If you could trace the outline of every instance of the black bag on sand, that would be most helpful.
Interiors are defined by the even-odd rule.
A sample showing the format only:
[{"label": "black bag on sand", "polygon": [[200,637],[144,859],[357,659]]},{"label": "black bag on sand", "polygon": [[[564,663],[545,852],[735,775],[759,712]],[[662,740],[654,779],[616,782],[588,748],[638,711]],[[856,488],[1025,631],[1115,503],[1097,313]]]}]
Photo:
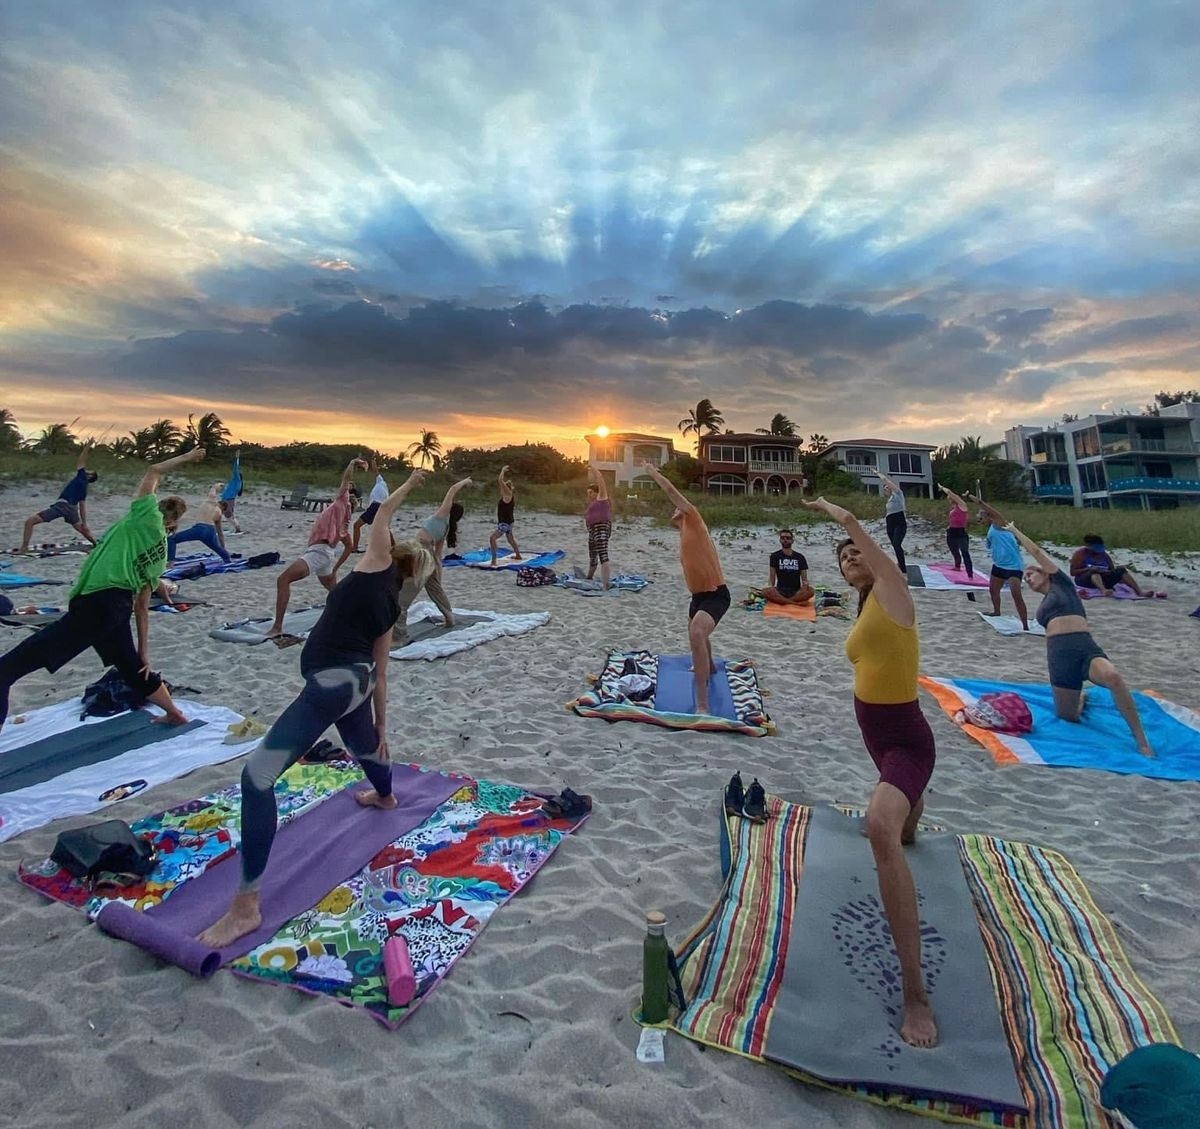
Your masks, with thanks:
[{"label": "black bag on sand", "polygon": [[250,569],[254,569],[271,566],[279,563],[281,559],[280,553],[276,551],[272,551],[252,556],[246,560],[246,567]]},{"label": "black bag on sand", "polygon": [[100,679],[86,687],[82,696],[82,707],[81,720],[89,716],[108,717],[144,706],[146,701],[143,695],[128,686],[115,668],[110,668]]},{"label": "black bag on sand", "polygon": [[120,820],[111,820],[60,833],[50,857],[76,879],[91,880],[101,873],[144,877],[152,872],[157,862],[157,856],[150,844],[134,835],[129,825]]}]

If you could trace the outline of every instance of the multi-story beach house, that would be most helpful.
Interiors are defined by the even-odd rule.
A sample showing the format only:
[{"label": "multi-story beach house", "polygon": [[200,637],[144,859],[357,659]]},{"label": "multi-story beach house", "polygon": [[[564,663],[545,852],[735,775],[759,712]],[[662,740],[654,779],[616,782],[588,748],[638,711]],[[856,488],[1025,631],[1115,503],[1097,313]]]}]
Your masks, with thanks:
[{"label": "multi-story beach house", "polygon": [[1186,403],[1160,409],[1160,415],[1094,415],[1044,428],[1016,426],[1005,432],[1006,457],[1026,468],[1032,496],[1039,501],[1087,507],[1158,509],[1200,504],[1200,404]]},{"label": "multi-story beach house", "polygon": [[870,493],[878,494],[882,488],[876,472],[881,469],[908,495],[933,497],[934,487],[931,456],[936,447],[931,445],[872,438],[835,441],[819,451],[819,458],[832,457],[840,469],[859,477],[865,490]]},{"label": "multi-story beach house", "polygon": [[604,474],[611,485],[634,486],[648,484],[649,480],[642,468],[643,461],[652,460],[660,467],[667,464],[675,455],[673,442],[671,438],[639,433],[613,432],[606,435],[590,434],[585,436],[589,449],[589,465]]},{"label": "multi-story beach house", "polygon": [[710,492],[735,494],[756,493],[785,495],[803,490],[805,479],[798,452],[804,441],[799,438],[753,433],[728,432],[701,435],[698,442],[698,457],[701,463],[703,489]]}]

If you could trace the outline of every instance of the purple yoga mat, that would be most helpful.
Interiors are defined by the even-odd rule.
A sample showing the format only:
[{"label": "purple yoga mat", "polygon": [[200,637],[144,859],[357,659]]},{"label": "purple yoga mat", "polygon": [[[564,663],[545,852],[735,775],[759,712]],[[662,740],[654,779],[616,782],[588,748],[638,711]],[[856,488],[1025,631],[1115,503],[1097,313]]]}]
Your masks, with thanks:
[{"label": "purple yoga mat", "polygon": [[421,824],[462,785],[462,778],[401,766],[392,766],[393,791],[399,801],[396,809],[389,811],[361,807],[352,795],[361,785],[343,790],[278,830],[261,888],[262,926],[222,950],[213,950],[194,939],[225,912],[239,885],[241,873],[240,857],[230,857],[179,887],[165,901],[142,912],[120,903],[107,903],[96,917],[97,924],[104,930],[200,977],[211,976],[217,969],[270,939],[284,923],[315,905],[336,886],[358,872],[382,849]]}]

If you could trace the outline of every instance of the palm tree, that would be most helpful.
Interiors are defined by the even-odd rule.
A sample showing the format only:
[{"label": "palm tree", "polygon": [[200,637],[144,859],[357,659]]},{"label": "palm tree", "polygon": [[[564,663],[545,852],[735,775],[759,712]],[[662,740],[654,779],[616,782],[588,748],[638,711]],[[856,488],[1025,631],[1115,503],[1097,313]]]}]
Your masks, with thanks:
[{"label": "palm tree", "polygon": [[815,454],[829,445],[830,441],[827,436],[819,433],[815,433],[809,436],[808,453]]},{"label": "palm tree", "polygon": [[28,449],[43,454],[53,455],[72,452],[78,449],[78,443],[76,437],[70,429],[70,425],[65,423],[55,423],[45,427],[40,436],[28,443]]},{"label": "palm tree", "polygon": [[141,432],[135,433],[135,437],[144,435],[145,458],[160,459],[172,456],[179,448],[185,433],[169,419],[160,419]]},{"label": "palm tree", "polygon": [[17,426],[15,418],[10,410],[3,407],[0,411],[0,450],[11,451],[19,449],[23,442],[23,438]]},{"label": "palm tree", "polygon": [[688,416],[678,422],[677,426],[683,435],[694,434],[699,438],[702,429],[711,434],[719,432],[725,422],[722,415],[709,398],[701,399],[694,409],[689,410]]},{"label": "palm tree", "polygon": [[423,427],[420,431],[420,439],[408,447],[406,453],[409,458],[419,460],[422,465],[431,463],[436,467],[440,460],[442,447],[436,433]]},{"label": "palm tree", "polygon": [[783,413],[777,413],[772,417],[769,428],[756,428],[756,433],[767,435],[787,437],[796,437],[796,424]]},{"label": "palm tree", "polygon": [[137,452],[135,440],[132,435],[127,437],[118,437],[107,444],[109,451],[115,458],[122,459],[135,456]]},{"label": "palm tree", "polygon": [[994,462],[1003,445],[1002,441],[983,445],[981,436],[962,436],[956,446],[959,459],[964,462],[979,463]]},{"label": "palm tree", "polygon": [[228,446],[231,435],[230,430],[224,426],[219,416],[214,412],[208,412],[201,417],[198,423],[194,420],[193,413],[189,413],[187,427],[179,448],[180,454],[198,446],[204,448],[210,453]]}]

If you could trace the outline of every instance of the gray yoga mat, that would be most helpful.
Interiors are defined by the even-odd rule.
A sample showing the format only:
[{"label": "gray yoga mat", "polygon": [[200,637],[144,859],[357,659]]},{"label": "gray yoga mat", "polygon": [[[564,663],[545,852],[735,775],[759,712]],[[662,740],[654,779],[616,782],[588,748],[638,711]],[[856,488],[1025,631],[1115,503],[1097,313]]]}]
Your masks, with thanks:
[{"label": "gray yoga mat", "polygon": [[0,793],[12,792],[50,780],[74,769],[103,762],[130,751],[173,738],[207,724],[204,720],[193,720],[182,726],[156,725],[147,710],[127,712],[93,724],[79,726],[7,752],[0,756]]},{"label": "gray yoga mat", "polygon": [[861,822],[825,807],[813,810],[782,982],[765,1049],[766,1058],[831,1082],[877,1086],[914,1095],[960,1100],[993,1109],[1026,1110],[999,1011],[973,904],[964,875],[955,835],[926,833],[906,853],[918,889],[923,967],[940,1030],[940,1044],[934,1049],[912,1049],[900,1038],[901,986],[898,961],[882,909],[870,844],[860,833]]},{"label": "gray yoga mat", "polygon": [[[259,619],[250,619],[227,624],[211,630],[209,634],[212,638],[223,641],[257,645],[268,641],[265,632],[272,622],[268,617]],[[283,629],[285,634],[299,635],[312,630],[324,610],[323,606],[292,611],[285,615]]]},{"label": "gray yoga mat", "polygon": [[407,637],[407,643],[415,643],[449,634],[463,627],[486,621],[486,617],[463,615],[457,617],[452,627],[447,627],[440,618],[427,618],[407,625],[406,633]]}]

